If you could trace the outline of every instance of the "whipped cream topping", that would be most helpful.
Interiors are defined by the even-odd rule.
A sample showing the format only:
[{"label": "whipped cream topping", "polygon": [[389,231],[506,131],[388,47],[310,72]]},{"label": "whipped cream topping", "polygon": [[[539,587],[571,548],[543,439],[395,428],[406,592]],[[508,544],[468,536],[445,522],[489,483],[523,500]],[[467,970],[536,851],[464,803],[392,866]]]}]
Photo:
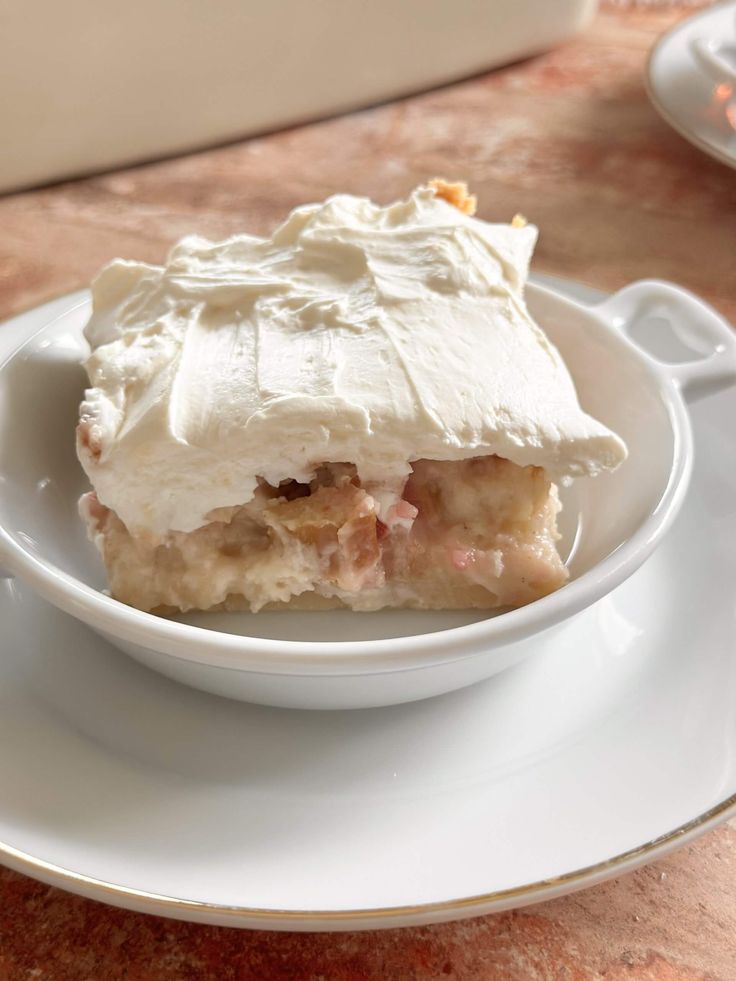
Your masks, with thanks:
[{"label": "whipped cream topping", "polygon": [[287,479],[307,481],[322,461],[355,463],[362,480],[386,514],[394,506],[413,459],[451,460],[496,453],[518,464],[544,466],[555,478],[591,474],[617,466],[627,455],[622,440],[580,409],[572,380],[559,354],[525,309],[523,290],[537,233],[532,225],[489,224],[463,212],[422,186],[406,200],[382,208],[362,198],[341,194],[294,210],[269,239],[240,234],[217,244],[193,235],[176,244],[163,267],[115,259],[92,283],[93,312],[85,332],[92,351],[87,367],[91,385],[82,404],[78,446],[80,459],[101,501],[116,512],[131,532],[163,536],[168,530],[191,531],[207,522],[211,510],[249,502],[260,476],[274,486]]}]

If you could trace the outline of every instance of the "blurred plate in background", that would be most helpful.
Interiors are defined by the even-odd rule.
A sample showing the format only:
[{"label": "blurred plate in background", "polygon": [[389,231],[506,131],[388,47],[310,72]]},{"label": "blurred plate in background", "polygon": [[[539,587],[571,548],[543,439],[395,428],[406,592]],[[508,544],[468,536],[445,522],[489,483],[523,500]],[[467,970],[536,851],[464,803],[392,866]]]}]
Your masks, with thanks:
[{"label": "blurred plate in background", "polygon": [[707,67],[698,55],[698,47],[714,46],[722,49],[724,61],[732,55],[736,58],[736,2],[729,0],[692,16],[681,22],[662,36],[652,50],[647,67],[646,78],[650,99],[663,118],[686,139],[709,155],[730,166],[736,167],[736,86],[726,70],[722,76]]}]

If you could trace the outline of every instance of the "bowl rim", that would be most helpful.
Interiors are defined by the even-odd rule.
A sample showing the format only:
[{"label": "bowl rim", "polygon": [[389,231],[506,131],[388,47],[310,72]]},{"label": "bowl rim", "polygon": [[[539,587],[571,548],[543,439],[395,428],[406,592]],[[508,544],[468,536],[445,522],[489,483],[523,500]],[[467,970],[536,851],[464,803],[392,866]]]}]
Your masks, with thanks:
[{"label": "bowl rim", "polygon": [[[131,608],[35,555],[0,522],[0,559],[8,569],[54,605],[107,635],[168,656],[204,665],[272,675],[349,675],[414,670],[471,657],[535,636],[580,612],[628,578],[651,554],[672,523],[684,499],[693,465],[693,442],[689,416],[676,379],[623,334],[615,320],[605,316],[599,305],[580,302],[549,286],[530,281],[527,290],[593,320],[600,330],[643,368],[666,409],[673,435],[673,459],[667,483],[654,509],[627,540],[590,569],[554,593],[517,609],[471,623],[420,634],[371,640],[341,641],[301,641],[260,638],[181,623]],[[86,304],[83,299],[28,335],[0,361],[1,373],[42,334]]]}]

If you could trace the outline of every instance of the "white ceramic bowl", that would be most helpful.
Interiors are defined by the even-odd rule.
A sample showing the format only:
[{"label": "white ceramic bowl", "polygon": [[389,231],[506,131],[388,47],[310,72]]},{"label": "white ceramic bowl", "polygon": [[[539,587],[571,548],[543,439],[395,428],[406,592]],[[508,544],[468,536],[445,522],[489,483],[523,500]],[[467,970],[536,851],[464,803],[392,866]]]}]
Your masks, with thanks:
[{"label": "white ceramic bowl", "polygon": [[[526,296],[532,312],[558,346],[573,375],[583,406],[619,433],[628,443],[630,457],[614,474],[578,481],[563,493],[562,546],[572,581],[558,592],[524,608],[494,616],[473,612],[424,613],[416,611],[229,614],[201,614],[175,620],[159,618],[130,608],[106,596],[103,568],[77,517],[76,500],[87,484],[74,455],[74,427],[85,376],[80,363],[86,352],[81,330],[89,311],[84,301],[33,335],[0,366],[0,561],[50,602],[78,618],[123,651],[165,675],[201,689],[234,698],[285,707],[318,708],[365,707],[411,701],[459,688],[491,675],[541,649],[549,642],[549,629],[565,630],[565,621],[603,596],[635,571],[659,543],[683,501],[694,453],[685,398],[695,397],[736,381],[736,341],[727,323],[695,296],[661,281],[635,283],[595,307],[578,303],[547,287],[530,285]],[[681,363],[663,363],[655,355],[663,337],[672,351],[672,331],[685,347]]]}]

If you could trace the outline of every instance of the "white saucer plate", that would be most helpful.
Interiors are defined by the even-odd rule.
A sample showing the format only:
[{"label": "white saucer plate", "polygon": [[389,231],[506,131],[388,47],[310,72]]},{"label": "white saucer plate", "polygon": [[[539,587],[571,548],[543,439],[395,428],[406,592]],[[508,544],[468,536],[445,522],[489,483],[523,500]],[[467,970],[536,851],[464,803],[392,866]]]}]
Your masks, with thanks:
[{"label": "white saucer plate", "polygon": [[720,79],[707,70],[695,47],[716,44],[736,47],[736,0],[728,0],[698,13],[677,24],[660,38],[653,48],[646,69],[646,84],[651,101],[665,120],[688,141],[716,159],[732,167],[736,167],[736,86],[727,76]]},{"label": "white saucer plate", "polygon": [[[454,919],[530,903],[595,883],[659,856],[736,812],[736,447],[733,436],[736,394],[732,389],[692,406],[696,467],[685,505],[663,544],[626,583],[564,625],[542,652],[484,683],[421,703],[361,711],[307,712],[251,706],[189,689],[148,670],[106,644],[83,624],[43,602],[17,580],[0,581],[0,859],[10,867],[81,894],[137,910],[211,923],[274,929],[321,930],[387,927]],[[67,297],[0,327],[0,344],[16,344],[75,300]]]}]

